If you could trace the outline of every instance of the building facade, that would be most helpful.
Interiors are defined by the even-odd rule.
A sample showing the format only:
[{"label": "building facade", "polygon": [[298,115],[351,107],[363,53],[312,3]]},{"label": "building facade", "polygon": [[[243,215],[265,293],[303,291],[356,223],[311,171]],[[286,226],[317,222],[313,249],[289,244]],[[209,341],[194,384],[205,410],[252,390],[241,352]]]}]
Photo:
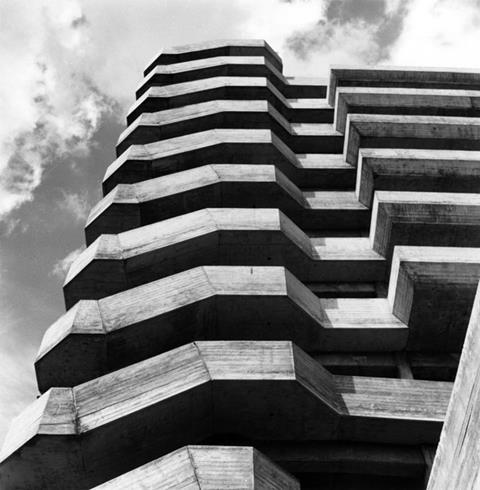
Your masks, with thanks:
[{"label": "building facade", "polygon": [[73,264],[63,285],[67,312],[46,331],[35,365],[40,397],[15,420],[3,446],[0,467],[2,489],[138,489],[142,488],[263,489],[476,489],[480,450],[475,432],[480,420],[478,314],[475,297],[480,269],[480,72],[407,69],[333,67],[328,81],[283,76],[281,59],[265,41],[213,41],[163,51],[147,68],[117,146],[117,159],[107,168],[103,184],[104,197],[92,210],[86,225],[87,248]]}]

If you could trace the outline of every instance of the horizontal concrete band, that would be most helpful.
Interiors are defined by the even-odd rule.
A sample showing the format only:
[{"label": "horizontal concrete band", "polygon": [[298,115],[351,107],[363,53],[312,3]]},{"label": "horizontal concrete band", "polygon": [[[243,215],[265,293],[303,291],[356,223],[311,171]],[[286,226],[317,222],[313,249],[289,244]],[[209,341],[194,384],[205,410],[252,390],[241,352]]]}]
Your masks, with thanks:
[{"label": "horizontal concrete band", "polygon": [[298,226],[310,230],[368,229],[370,215],[366,206],[360,204],[353,191],[301,191],[295,184],[273,165],[229,165],[213,164],[199,167],[133,184],[119,184],[92,209],[85,228],[87,244],[91,244],[101,233],[116,233],[209,207],[244,208],[278,208]]},{"label": "horizontal concrete band", "polygon": [[132,145],[153,143],[162,140],[199,132],[215,129],[270,129],[276,134],[294,151],[300,153],[340,153],[343,146],[343,136],[338,132],[334,130],[331,123],[291,123],[271,104],[265,100],[213,100],[158,112],[145,114],[139,118],[128,128],[127,133],[122,135],[118,148],[120,154]]},{"label": "horizontal concrete band", "polygon": [[277,466],[269,459],[252,447],[230,446],[187,446],[124,474],[95,488],[97,490],[141,490],[147,488],[163,490],[185,488],[201,490],[207,488],[233,490],[300,490],[300,484],[295,478]]},{"label": "horizontal concrete band", "polygon": [[357,167],[360,147],[369,148],[400,148],[462,150],[480,150],[480,118],[468,117],[455,117],[407,115],[349,114],[347,118],[347,126],[343,153],[345,161]]},{"label": "horizontal concrete band", "polygon": [[251,209],[207,208],[198,211],[138,228],[116,235],[102,235],[83,252],[72,265],[65,281],[64,290],[67,309],[81,299],[96,299],[156,279],[201,265],[283,265],[303,282],[373,282],[385,280],[385,260],[371,249],[368,238],[356,237],[339,237],[311,239],[278,209]]},{"label": "horizontal concrete band", "polygon": [[348,113],[377,114],[410,115],[456,116],[465,117],[478,117],[480,113],[480,90],[449,90],[427,89],[395,88],[346,87],[339,87],[336,92],[335,113],[335,119],[334,126],[337,131],[344,133],[346,128],[346,121]]},{"label": "horizontal concrete band", "polygon": [[50,327],[45,333],[36,362],[37,376],[41,392],[51,386],[70,386],[193,340],[249,340],[289,339],[308,351],[339,352],[376,350],[386,352],[403,350],[407,344],[408,327],[391,313],[391,307],[386,298],[319,298],[283,267],[225,266],[204,266],[182,272],[97,300],[81,300]]},{"label": "horizontal concrete band", "polygon": [[[12,477],[31,479],[36,472],[19,472],[18,468],[25,464],[46,465],[54,453],[56,466],[50,477],[65,473],[65,478],[85,479],[85,467],[89,468],[88,478],[112,478],[112,469],[126,471],[184,445],[187,440],[201,440],[214,434],[233,433],[260,441],[310,441],[341,440],[396,444],[433,444],[438,439],[451,390],[451,383],[398,379],[333,376],[291,342],[196,342],[72,388],[52,388],[16,419],[6,439],[2,455],[2,473],[7,475],[11,464],[17,470]],[[119,467],[117,458],[121,458],[126,463]],[[36,444],[26,444],[34,438]]]},{"label": "horizontal concrete band", "polygon": [[370,239],[373,250],[383,256],[389,262],[392,256],[394,245],[413,245],[445,247],[480,247],[480,194],[451,193],[376,191],[374,197],[370,230]]},{"label": "horizontal concrete band", "polygon": [[254,39],[224,39],[222,40],[214,40],[198,43],[172,47],[165,47],[155,56],[144,71],[144,75],[147,75],[156,65],[169,64],[221,56],[262,56],[266,58],[280,71],[282,71],[282,61],[280,57],[271,47],[266,41]]},{"label": "horizontal concrete band", "polygon": [[145,91],[154,86],[161,86],[198,80],[219,76],[267,77],[287,98],[317,98],[324,99],[326,95],[326,85],[324,79],[285,77],[266,57],[245,56],[247,57],[229,56],[224,57],[220,56],[211,58],[190,61],[167,65],[158,65],[151,70],[142,81],[135,94],[138,99]]},{"label": "horizontal concrete band", "polygon": [[480,152],[474,151],[403,149],[377,149],[361,148],[359,152],[356,188],[356,192],[359,202],[369,207],[372,205],[374,190],[402,191],[480,193]]},{"label": "horizontal concrete band", "polygon": [[327,97],[330,104],[334,105],[337,87],[345,86],[366,87],[389,87],[429,89],[449,89],[480,90],[480,71],[459,69],[420,68],[416,67],[384,67],[374,68],[370,67],[332,66],[330,72],[330,78]]},{"label": "horizontal concrete band", "polygon": [[151,87],[133,104],[127,115],[127,123],[130,125],[145,113],[151,113],[216,100],[266,100],[290,122],[332,123],[334,114],[333,108],[325,103],[323,99],[301,98],[287,99],[266,77],[214,77],[207,79],[170,85],[162,87]]},{"label": "horizontal concrete band", "polygon": [[355,168],[344,162],[342,154],[306,154],[298,155],[278,136],[268,129],[216,129],[191,134],[144,145],[134,145],[130,147],[107,168],[103,183],[104,193],[108,192],[120,183],[132,183],[201,166],[207,162],[211,164],[244,164],[255,165],[274,164],[290,179],[298,185],[321,189],[353,189],[355,181]]}]

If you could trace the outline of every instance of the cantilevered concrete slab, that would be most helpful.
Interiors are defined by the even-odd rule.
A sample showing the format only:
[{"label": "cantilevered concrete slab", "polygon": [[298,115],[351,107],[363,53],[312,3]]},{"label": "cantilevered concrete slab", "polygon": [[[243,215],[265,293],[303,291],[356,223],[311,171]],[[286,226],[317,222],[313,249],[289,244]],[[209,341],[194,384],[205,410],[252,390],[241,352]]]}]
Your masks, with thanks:
[{"label": "cantilevered concrete slab", "polygon": [[480,118],[461,117],[425,116],[407,116],[364,114],[349,114],[347,120],[347,130],[345,136],[344,154],[345,160],[353,166],[357,166],[360,147],[371,148],[400,148],[462,150],[480,150]]},{"label": "cantilevered concrete slab", "polygon": [[428,490],[474,490],[480,486],[480,475],[478,471],[480,460],[480,439],[478,434],[480,423],[480,398],[479,381],[480,371],[479,367],[480,353],[480,292],[477,291],[465,340],[459,366],[440,441],[437,451],[428,485]]},{"label": "cantilevered concrete slab", "polygon": [[244,208],[278,208],[301,228],[311,230],[367,230],[369,225],[369,213],[367,207],[360,203],[353,191],[302,191],[278,169],[272,165],[256,165],[217,164],[203,166],[133,184],[119,184],[92,209],[85,228],[87,244],[91,244],[102,233],[116,233],[209,207]]},{"label": "cantilevered concrete slab", "polygon": [[216,129],[270,129],[287,144],[293,151],[301,153],[340,153],[343,145],[343,136],[333,129],[332,123],[291,123],[268,102],[263,100],[214,100],[144,115],[140,120],[134,123],[122,151],[134,144],[146,144],[193,133]]},{"label": "cantilevered concrete slab", "polygon": [[[451,390],[451,383],[341,376],[333,376],[290,342],[196,342],[72,388],[53,388],[36,401],[13,426],[4,445],[0,470],[3,481],[29,488],[33,481],[49,488],[81,488],[100,483],[184,445],[186,440],[201,440],[209,436],[234,433],[258,441],[289,441],[306,442],[341,440],[396,444],[429,444],[437,442]],[[64,470],[64,477],[60,483],[55,477],[55,472]],[[55,460],[55,471],[48,471]],[[64,447],[57,455],[59,443]],[[24,464],[25,472],[17,471]]]},{"label": "cantilevered concrete slab", "polygon": [[221,56],[262,56],[266,58],[280,71],[282,71],[282,60],[266,41],[254,39],[225,39],[221,40],[212,40],[198,43],[166,48],[163,48],[159,54],[155,56],[144,71],[144,75],[147,75],[155,66],[182,62]]},{"label": "cantilevered concrete slab", "polygon": [[266,58],[249,56],[244,57],[234,56],[221,56],[167,65],[156,65],[144,78],[136,92],[137,99],[149,88],[155,86],[162,86],[221,76],[267,77],[287,98],[325,98],[326,92],[326,79],[286,77]]},{"label": "cantilevered concrete slab", "polygon": [[370,231],[370,239],[373,250],[390,260],[395,245],[414,245],[448,247],[480,247],[480,194],[447,193],[395,192],[377,191],[374,198]]},{"label": "cantilevered concrete slab", "polygon": [[208,266],[192,269],[98,300],[80,301],[48,329],[43,339],[36,365],[38,379],[41,392],[52,386],[70,386],[193,340],[209,339],[254,340],[290,339],[308,351],[397,351],[405,348],[408,328],[391,313],[391,308],[386,298],[319,298],[283,267]]},{"label": "cantilevered concrete slab", "polygon": [[427,344],[431,351],[447,349],[452,352],[459,352],[463,344],[480,275],[480,248],[418,247],[396,247],[393,256],[388,297],[394,314],[409,326],[408,349],[419,350]]},{"label": "cantilevered concrete slab", "polygon": [[[136,101],[130,109],[127,116],[127,122],[129,126],[145,113],[152,113],[215,100],[266,100],[290,122],[333,123],[333,108],[322,99],[305,98],[301,99],[287,99],[266,77],[214,77],[207,79],[170,85],[162,87],[151,87]],[[131,128],[127,128],[123,135]]]},{"label": "cantilevered concrete slab", "polygon": [[337,87],[345,86],[364,87],[389,87],[431,89],[449,89],[480,90],[480,71],[476,70],[449,68],[451,69],[439,68],[397,67],[369,67],[339,66],[333,65],[330,71],[330,78],[327,97],[330,104],[334,105]]},{"label": "cantilevered concrete slab", "polygon": [[280,468],[262,454],[252,447],[230,446],[187,446],[146,464],[95,488],[99,490],[139,490],[147,488],[153,488],[161,490],[188,488],[201,490],[206,488],[236,490],[300,490],[300,484],[295,478]]},{"label": "cantilevered concrete slab", "polygon": [[361,203],[370,207],[373,200],[373,194],[375,190],[390,191],[403,191],[480,193],[480,152],[476,151],[434,150],[408,149],[391,149],[383,148],[379,149],[361,148],[359,153],[356,188],[356,195]]},{"label": "cantilevered concrete slab", "polygon": [[152,224],[116,235],[102,235],[79,256],[71,267],[64,284],[64,291],[67,309],[81,299],[98,299],[138,285],[201,265],[261,265],[284,266],[303,282],[374,282],[383,280],[385,276],[385,259],[370,249],[368,238],[331,238],[322,245],[318,245],[290,220],[277,209],[252,209],[209,208]]},{"label": "cantilevered concrete slab", "polygon": [[450,90],[428,89],[396,88],[347,87],[339,87],[336,92],[335,113],[335,119],[334,126],[337,131],[345,133],[347,116],[350,113],[373,114],[450,116],[467,117],[478,117],[480,113],[480,90]]},{"label": "cantilevered concrete slab", "polygon": [[[341,154],[297,154],[280,138],[271,131],[264,129],[216,129],[191,134],[144,145],[133,145],[112,163],[107,169],[104,179],[103,186],[105,193],[111,191],[118,183],[132,183],[201,166],[205,164],[274,164],[290,179],[298,185],[318,189],[348,189],[354,186],[356,171],[352,166],[345,162]],[[337,139],[338,135],[332,135],[331,129],[326,128],[325,139]],[[322,135],[318,135],[318,139],[322,139]]]}]

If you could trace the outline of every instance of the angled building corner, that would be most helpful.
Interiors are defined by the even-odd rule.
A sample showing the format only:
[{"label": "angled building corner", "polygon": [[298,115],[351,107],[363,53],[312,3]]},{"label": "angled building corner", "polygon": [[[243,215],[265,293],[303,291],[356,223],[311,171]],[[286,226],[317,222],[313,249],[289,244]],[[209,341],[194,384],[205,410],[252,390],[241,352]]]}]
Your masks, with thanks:
[{"label": "angled building corner", "polygon": [[[142,488],[283,489],[425,489],[433,489],[477,489],[479,443],[474,431],[480,420],[477,343],[480,296],[475,301],[480,266],[480,73],[434,69],[333,67],[329,80],[284,77],[281,57],[263,40],[226,40],[168,49],[149,63],[117,146],[117,159],[105,170],[104,197],[92,210],[86,225],[87,248],[73,263],[63,286],[67,311],[45,333],[35,365],[40,397],[13,422],[1,453],[0,484],[3,489],[138,489]],[[466,347],[454,385],[463,343]]]}]

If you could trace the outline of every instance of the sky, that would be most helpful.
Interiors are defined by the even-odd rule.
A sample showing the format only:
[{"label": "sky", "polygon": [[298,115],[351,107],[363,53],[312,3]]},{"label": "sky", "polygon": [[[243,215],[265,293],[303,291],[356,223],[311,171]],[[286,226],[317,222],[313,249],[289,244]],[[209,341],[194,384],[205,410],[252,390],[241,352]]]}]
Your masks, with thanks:
[{"label": "sky", "polygon": [[264,38],[281,55],[286,75],[327,77],[330,64],[351,64],[480,68],[480,0],[115,0],[0,0],[0,59],[2,70],[0,81],[0,337],[0,444],[4,437],[11,419],[36,398],[37,392],[33,364],[43,333],[64,311],[62,285],[68,267],[84,246],[83,227],[90,208],[101,198],[100,186],[105,169],[115,158],[114,148],[120,132],[124,129],[126,112],[134,100],[134,92],[149,61],[165,47],[221,38]]}]

